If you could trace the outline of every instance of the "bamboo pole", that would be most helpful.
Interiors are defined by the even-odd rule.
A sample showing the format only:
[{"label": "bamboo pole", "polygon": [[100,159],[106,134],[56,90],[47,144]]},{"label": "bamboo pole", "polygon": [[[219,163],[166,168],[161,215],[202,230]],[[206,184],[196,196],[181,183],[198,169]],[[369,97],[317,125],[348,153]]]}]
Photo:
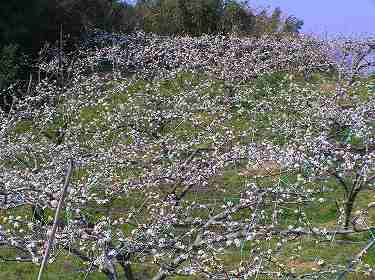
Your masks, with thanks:
[{"label": "bamboo pole", "polygon": [[41,265],[38,275],[37,280],[41,280],[42,275],[43,271],[46,266],[48,260],[49,252],[51,248],[54,241],[55,235],[57,230],[58,220],[63,204],[66,195],[68,190],[68,187],[73,168],[73,159],[69,159],[69,166],[65,180],[62,194],[59,200],[58,205],[56,210],[53,224],[51,233],[48,239],[47,247],[46,247]]}]

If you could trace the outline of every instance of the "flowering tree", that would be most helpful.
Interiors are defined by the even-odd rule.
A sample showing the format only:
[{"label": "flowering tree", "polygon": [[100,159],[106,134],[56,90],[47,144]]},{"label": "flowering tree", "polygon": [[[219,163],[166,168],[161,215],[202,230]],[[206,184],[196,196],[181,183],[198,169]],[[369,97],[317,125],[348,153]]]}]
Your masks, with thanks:
[{"label": "flowering tree", "polygon": [[346,80],[350,85],[354,83],[359,76],[363,76],[370,69],[375,66],[375,63],[373,55],[375,48],[375,46],[373,38],[366,38],[364,39],[352,37],[353,38],[343,37],[337,37],[329,42],[329,47],[331,56],[335,56],[336,68],[340,69],[338,72],[340,75],[339,79]]},{"label": "flowering tree", "polygon": [[[166,38],[138,34],[126,38],[127,45],[90,50],[76,54],[73,60],[59,58],[40,62],[41,79],[26,98],[14,103],[8,112],[1,112],[0,141],[0,199],[1,211],[0,246],[12,249],[13,257],[2,257],[2,261],[22,261],[43,264],[39,274],[42,279],[44,265],[58,260],[63,252],[82,261],[85,275],[99,269],[110,279],[136,279],[133,264],[152,265],[152,279],[165,279],[178,275],[190,275],[212,279],[245,279],[261,277],[293,279],[297,277],[292,264],[285,259],[288,252],[295,259],[301,258],[302,247],[312,239],[319,243],[373,231],[369,220],[373,203],[359,208],[355,204],[362,190],[372,187],[375,179],[374,100],[372,95],[360,96],[347,93],[344,105],[336,94],[324,95],[311,84],[299,85],[291,75],[282,75],[277,84],[269,84],[259,89],[250,82],[238,83],[265,73],[327,69],[333,63],[328,54],[323,56],[327,46],[310,38],[276,42],[270,36],[258,40],[217,37],[187,38]],[[364,273],[374,273],[362,258],[375,243],[372,237],[347,266],[335,261],[325,261],[318,251],[315,269],[297,276],[312,279],[327,277],[341,279],[355,267]],[[329,201],[331,192],[337,195],[337,222],[328,226],[310,212]],[[108,76],[97,72],[107,62],[112,69]],[[134,71],[138,76],[123,78],[122,73]],[[239,253],[240,259],[233,263],[226,259]],[[56,83],[56,72],[63,82]],[[229,185],[225,181],[229,174],[232,181]]]}]

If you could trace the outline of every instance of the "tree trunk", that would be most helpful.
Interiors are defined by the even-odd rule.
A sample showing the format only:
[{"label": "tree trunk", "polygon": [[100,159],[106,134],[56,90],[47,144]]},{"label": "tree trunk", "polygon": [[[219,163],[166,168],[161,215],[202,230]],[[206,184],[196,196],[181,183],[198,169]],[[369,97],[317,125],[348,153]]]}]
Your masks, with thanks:
[{"label": "tree trunk", "polygon": [[129,261],[131,255],[127,254],[125,255],[119,255],[116,257],[119,264],[120,264],[124,271],[125,277],[126,280],[135,280],[132,270],[131,265],[132,264],[126,262]]},{"label": "tree trunk", "polygon": [[354,199],[348,198],[350,199],[346,202],[345,209],[345,217],[344,228],[346,231],[349,227],[350,222],[351,218],[351,215],[354,203]]},{"label": "tree trunk", "polygon": [[125,276],[127,280],[135,280],[131,267],[131,265],[129,264],[126,264],[122,265],[122,266],[125,273]]},{"label": "tree trunk", "polygon": [[[351,193],[349,196],[345,205],[345,218],[344,229],[348,229],[351,221],[351,216],[353,208],[356,198],[358,194],[361,190],[363,186],[362,184],[352,192]],[[355,188],[355,185],[357,184],[354,184],[353,188]]]}]

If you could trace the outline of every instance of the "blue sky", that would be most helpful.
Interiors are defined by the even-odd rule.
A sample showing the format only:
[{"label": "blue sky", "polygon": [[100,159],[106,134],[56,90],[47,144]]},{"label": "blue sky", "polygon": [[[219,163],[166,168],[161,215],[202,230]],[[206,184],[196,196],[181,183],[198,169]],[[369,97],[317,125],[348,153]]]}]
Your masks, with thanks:
[{"label": "blue sky", "polygon": [[[325,34],[329,37],[337,35],[349,35],[362,36],[375,35],[375,0],[249,0],[250,7],[265,7],[269,6],[272,9],[279,6],[281,10],[289,15],[293,15],[305,21],[302,29],[302,33],[313,33],[317,35],[325,36]],[[128,0],[128,2],[135,2],[135,0]]]},{"label": "blue sky", "polygon": [[250,0],[250,6],[254,5],[257,6],[274,8],[278,6],[289,15],[293,15],[305,21],[301,31],[304,33],[314,33],[318,35],[324,35],[326,33],[328,37],[339,35],[349,35],[362,36],[371,35],[375,36],[375,0],[267,0]]}]

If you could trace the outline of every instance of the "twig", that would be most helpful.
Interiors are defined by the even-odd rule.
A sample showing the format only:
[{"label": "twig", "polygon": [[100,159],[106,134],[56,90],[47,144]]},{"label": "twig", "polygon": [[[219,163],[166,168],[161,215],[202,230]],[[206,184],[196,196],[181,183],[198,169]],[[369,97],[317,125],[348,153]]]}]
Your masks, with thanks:
[{"label": "twig", "polygon": [[61,196],[56,210],[53,224],[52,231],[49,237],[47,245],[43,258],[42,262],[37,279],[41,280],[42,274],[47,262],[49,254],[50,249],[52,246],[55,236],[58,224],[58,218],[63,205],[63,202],[67,193],[69,183],[71,175],[73,168],[73,161],[74,160],[70,159],[69,166],[65,180],[63,191]]}]

